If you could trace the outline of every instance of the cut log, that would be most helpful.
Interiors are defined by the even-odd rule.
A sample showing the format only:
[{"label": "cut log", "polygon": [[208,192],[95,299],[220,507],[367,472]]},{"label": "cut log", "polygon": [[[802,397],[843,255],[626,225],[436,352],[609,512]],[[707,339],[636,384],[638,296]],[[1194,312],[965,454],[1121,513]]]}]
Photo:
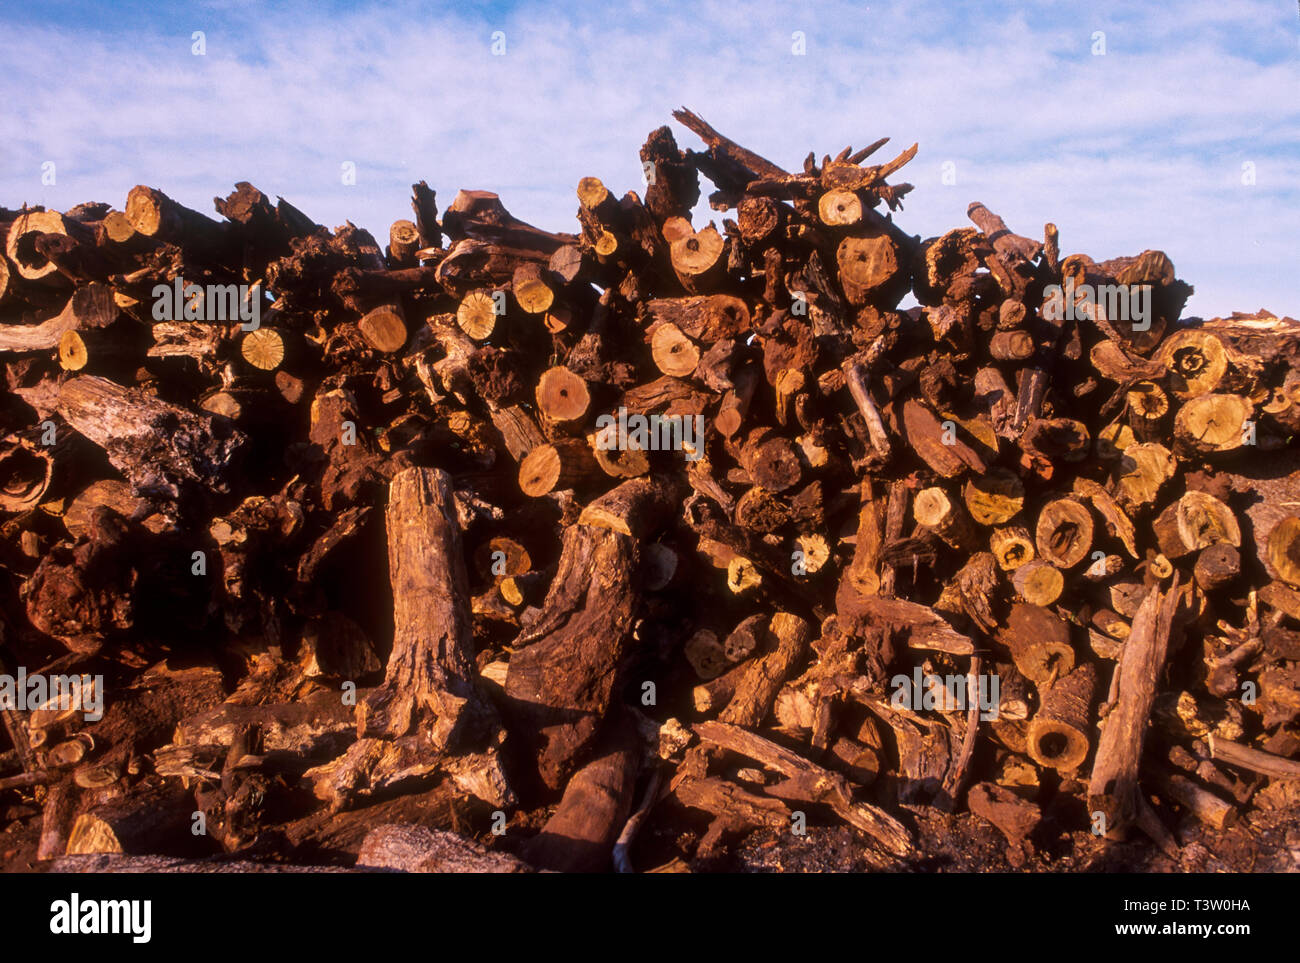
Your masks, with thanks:
[{"label": "cut log", "polygon": [[1064,771],[1076,771],[1085,760],[1090,749],[1091,703],[1096,682],[1096,674],[1092,663],[1084,663],[1063,676],[1040,687],[1040,710],[1030,722],[1027,743],[1030,755],[1040,765]]},{"label": "cut log", "polygon": [[1024,487],[1019,477],[1007,469],[992,467],[988,472],[968,479],[963,488],[963,499],[974,521],[983,526],[1003,525],[1016,516],[1024,505]]},{"label": "cut log", "polygon": [[1035,537],[1038,557],[1062,570],[1073,568],[1088,556],[1093,543],[1093,523],[1091,513],[1079,502],[1070,498],[1062,498],[1051,501],[1044,506],[1038,517]]},{"label": "cut log", "polygon": [[654,332],[651,344],[652,355],[656,366],[663,374],[674,377],[687,377],[695,371],[700,359],[699,349],[676,325],[669,323],[658,325]]},{"label": "cut log", "polygon": [[491,292],[482,290],[474,290],[465,295],[461,301],[456,314],[457,323],[464,332],[472,338],[480,341],[489,337],[495,329],[497,317],[496,301]]},{"label": "cut log", "polygon": [[545,371],[537,383],[536,398],[539,409],[551,420],[558,423],[579,421],[585,418],[590,406],[590,396],[586,382],[579,376],[563,366],[556,366]]},{"label": "cut log", "polygon": [[943,489],[938,487],[931,487],[918,492],[913,503],[913,514],[918,524],[932,531],[952,547],[961,550],[970,550],[979,544],[980,539],[971,519],[962,506]]},{"label": "cut log", "polygon": [[811,629],[804,620],[790,613],[778,612],[772,617],[768,629],[775,641],[773,651],[751,662],[737,683],[734,695],[719,717],[720,721],[739,726],[758,726],[771,711],[779,690],[807,655],[811,639]]},{"label": "cut log", "polygon": [[512,291],[517,302],[524,311],[530,314],[543,314],[551,308],[555,300],[554,293],[545,280],[542,266],[535,262],[529,262],[520,265],[515,271],[512,280]]},{"label": "cut log", "polygon": [[371,309],[358,321],[358,327],[366,341],[375,350],[385,353],[394,353],[405,345],[408,335],[405,314],[399,302],[391,302]]},{"label": "cut log", "polygon": [[240,346],[241,354],[248,363],[259,370],[273,371],[284,361],[285,353],[284,339],[278,331],[268,327],[261,327],[245,335]]},{"label": "cut log", "polygon": [[1064,677],[1074,669],[1076,658],[1070,643],[1068,626],[1049,610],[1039,605],[1015,603],[1011,607],[1006,624],[998,634],[998,639],[1010,652],[1017,668],[1026,678],[1039,685],[1050,685],[1054,680]]},{"label": "cut log", "polygon": [[[996,529],[990,534],[989,541],[990,548],[1000,568],[1006,571],[1015,571],[1035,560],[1035,541],[1023,526],[1008,526]],[[1054,598],[1045,603],[1027,599],[1038,604],[1049,604]]]},{"label": "cut log", "polygon": [[520,490],[532,497],[539,497],[555,491],[574,488],[596,480],[603,475],[587,442],[580,439],[560,439],[550,444],[539,445],[531,450],[520,463],[518,476]]}]

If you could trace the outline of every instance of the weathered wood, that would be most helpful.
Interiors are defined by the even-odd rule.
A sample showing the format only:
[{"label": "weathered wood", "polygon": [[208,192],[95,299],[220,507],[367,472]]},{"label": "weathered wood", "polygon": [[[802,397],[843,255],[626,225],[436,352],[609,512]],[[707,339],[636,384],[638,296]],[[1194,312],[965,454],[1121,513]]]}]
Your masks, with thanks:
[{"label": "weathered wood", "polygon": [[1135,818],[1140,757],[1157,685],[1169,651],[1173,621],[1178,602],[1178,579],[1176,575],[1172,584],[1163,594],[1156,588],[1150,589],[1135,617],[1117,669],[1118,691],[1111,710],[1104,720],[1088,787],[1090,810],[1104,813],[1106,835],[1119,839]]}]

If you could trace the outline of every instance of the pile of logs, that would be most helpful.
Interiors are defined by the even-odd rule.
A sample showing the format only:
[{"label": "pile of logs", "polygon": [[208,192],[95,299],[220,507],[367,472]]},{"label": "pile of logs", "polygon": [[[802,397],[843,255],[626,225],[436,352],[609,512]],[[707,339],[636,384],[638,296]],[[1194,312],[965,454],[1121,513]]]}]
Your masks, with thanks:
[{"label": "pile of logs", "polygon": [[[848,824],[875,866],[904,866],[927,846],[917,825],[929,812],[989,820],[1006,838],[1016,866],[1067,836],[1083,847],[1140,837],[1171,853],[1191,828],[1219,832],[1300,799],[1300,323],[1266,313],[1179,320],[1191,290],[1160,250],[1102,261],[1062,251],[1054,224],[1035,241],[974,202],[969,225],[926,240],[903,232],[892,219],[912,185],[890,181],[918,148],[875,163],[886,140],[784,170],[683,110],[674,115],[705,147],[684,151],[664,126],[641,147],[646,189],[617,196],[593,175],[577,183],[577,232],[551,233],[516,219],[494,193],[461,190],[444,212],[424,181],[384,244],[350,222],[332,231],[242,182],[208,216],[140,185],[123,207],[0,210],[0,357],[4,378],[0,415],[0,674],[87,674],[102,691],[103,719],[61,705],[6,707],[0,757],[0,818],[33,822],[31,860],[95,853],[188,858],[220,854],[297,863],[581,870],[716,867],[747,833]],[[722,226],[691,224],[705,176]]]}]

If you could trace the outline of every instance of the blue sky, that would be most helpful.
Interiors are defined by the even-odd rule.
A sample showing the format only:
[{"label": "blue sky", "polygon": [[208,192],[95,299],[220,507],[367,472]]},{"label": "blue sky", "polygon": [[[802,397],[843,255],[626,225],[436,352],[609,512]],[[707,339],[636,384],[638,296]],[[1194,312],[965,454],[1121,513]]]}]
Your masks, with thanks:
[{"label": "blue sky", "polygon": [[[637,151],[650,129],[670,122],[682,146],[699,147],[694,135],[671,122],[671,109],[685,104],[738,141],[792,170],[811,149],[821,155],[890,135],[889,150],[921,144],[902,176],[917,186],[897,220],[907,232],[928,236],[964,224],[968,202],[981,199],[1022,233],[1039,237],[1045,220],[1059,225],[1063,250],[1107,258],[1162,247],[1197,290],[1188,311],[1205,316],[1262,308],[1300,316],[1300,13],[1294,0],[976,3],[705,2],[699,3],[250,3],[228,0],[184,4],[46,1],[38,6],[0,5],[0,206],[40,203],[64,209],[87,199],[122,205],[131,186],[145,182],[204,212],[239,179],[286,198],[329,227],[350,219],[384,238],[391,220],[409,216],[409,184],[427,179],[444,207],[459,187],[497,190],[514,214],[553,230],[573,230],[577,180],[594,173],[616,190],[643,189]],[[356,185],[342,184],[342,163],[356,164]],[[505,33],[506,53],[492,55],[493,31]],[[206,54],[193,55],[193,31],[204,31]],[[791,52],[795,30],[805,35],[806,55]],[[54,162],[55,184],[42,184],[42,164]]]}]

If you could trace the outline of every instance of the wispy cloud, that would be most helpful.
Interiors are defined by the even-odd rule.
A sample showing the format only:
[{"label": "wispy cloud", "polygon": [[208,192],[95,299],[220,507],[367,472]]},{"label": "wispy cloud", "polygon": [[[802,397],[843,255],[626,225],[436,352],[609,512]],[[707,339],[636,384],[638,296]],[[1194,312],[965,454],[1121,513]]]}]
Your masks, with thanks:
[{"label": "wispy cloud", "polygon": [[[1048,219],[1060,225],[1064,248],[1106,257],[1162,246],[1198,292],[1188,310],[1205,315],[1264,306],[1294,315],[1300,308],[1294,269],[1300,208],[1300,19],[1289,1],[1135,5],[1037,1],[1008,14],[1002,4],[707,2],[695,4],[578,2],[558,9],[543,3],[293,3],[272,8],[231,0],[172,7],[132,2],[105,6],[52,0],[37,13],[12,14],[0,35],[6,109],[0,116],[0,204],[43,203],[60,209],[93,198],[121,205],[131,185],[147,182],[204,211],[238,179],[285,196],[326,225],[351,220],[383,236],[390,220],[409,215],[408,185],[426,178],[446,204],[459,186],[498,190],[514,213],[554,229],[572,229],[577,179],[595,173],[617,190],[642,189],[638,145],[682,103],[753,149],[792,169],[811,148],[822,154],[890,135],[896,149],[918,140],[922,149],[903,175],[918,186],[898,220],[907,231],[928,236],[964,223],[967,202],[982,199],[1024,234],[1037,234]],[[356,163],[357,185],[342,185],[340,164]],[[41,185],[41,163],[57,164],[57,183]],[[206,55],[191,54],[193,31],[205,32]],[[505,56],[492,54],[494,31],[504,33]],[[792,52],[794,31],[803,31],[807,54]],[[952,162],[956,184],[942,183],[943,163]],[[681,142],[697,147],[692,134],[676,127]],[[1103,32],[1106,54],[1093,54]]]}]

